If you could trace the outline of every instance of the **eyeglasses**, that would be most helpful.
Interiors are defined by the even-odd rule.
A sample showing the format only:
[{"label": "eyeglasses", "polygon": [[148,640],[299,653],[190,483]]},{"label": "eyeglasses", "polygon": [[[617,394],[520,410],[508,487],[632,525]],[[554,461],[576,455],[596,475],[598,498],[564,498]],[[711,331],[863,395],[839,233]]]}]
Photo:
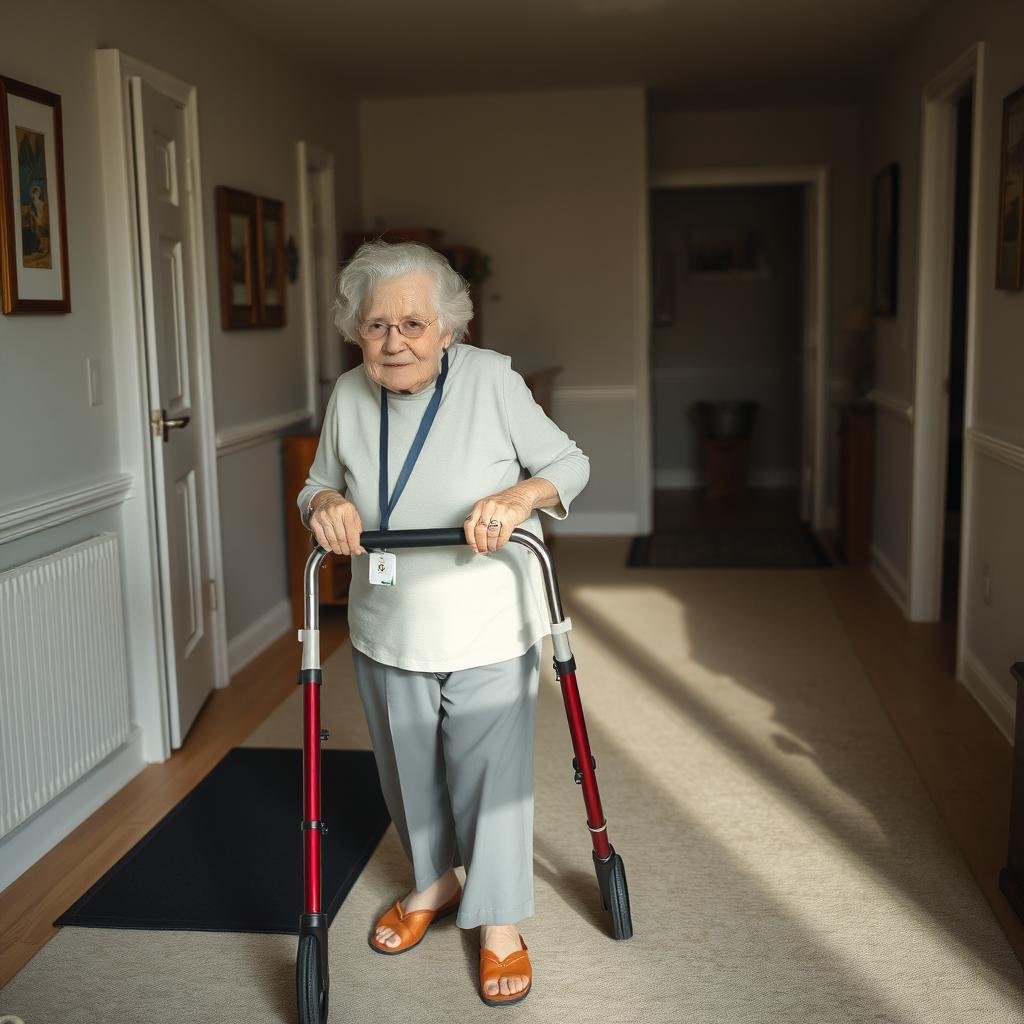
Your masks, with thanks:
[{"label": "eyeglasses", "polygon": [[417,318],[404,318],[398,323],[388,323],[377,320],[369,321],[361,326],[360,331],[361,337],[369,341],[378,341],[387,337],[392,327],[396,328],[405,338],[416,339],[421,337],[429,326],[437,320],[436,316],[433,320],[427,321]]}]

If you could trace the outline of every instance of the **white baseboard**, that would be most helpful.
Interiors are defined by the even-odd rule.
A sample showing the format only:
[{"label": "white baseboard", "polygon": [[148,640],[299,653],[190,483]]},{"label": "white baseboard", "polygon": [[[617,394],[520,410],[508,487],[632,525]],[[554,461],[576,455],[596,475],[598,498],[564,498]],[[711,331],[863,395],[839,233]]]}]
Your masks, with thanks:
[{"label": "white baseboard", "polygon": [[571,512],[564,522],[555,520],[551,517],[545,517],[543,523],[545,528],[560,536],[583,535],[636,535],[639,531],[638,515],[634,512]]},{"label": "white baseboard", "polygon": [[285,598],[240,633],[230,640],[228,646],[229,674],[232,676],[254,659],[289,629],[292,625],[290,600]]},{"label": "white baseboard", "polygon": [[964,677],[961,682],[988,715],[1011,745],[1014,741],[1015,715],[1015,700],[997,681],[975,654],[965,648],[963,652],[963,663]]},{"label": "white baseboard", "polygon": [[876,545],[872,544],[870,548],[871,562],[870,567],[873,574],[897,605],[905,616],[909,618],[907,601],[908,587],[906,579]]},{"label": "white baseboard", "polygon": [[146,766],[142,752],[142,730],[135,726],[128,741],[106,758],[83,777],[44,806],[0,841],[0,891],[6,888],[115,794]]}]

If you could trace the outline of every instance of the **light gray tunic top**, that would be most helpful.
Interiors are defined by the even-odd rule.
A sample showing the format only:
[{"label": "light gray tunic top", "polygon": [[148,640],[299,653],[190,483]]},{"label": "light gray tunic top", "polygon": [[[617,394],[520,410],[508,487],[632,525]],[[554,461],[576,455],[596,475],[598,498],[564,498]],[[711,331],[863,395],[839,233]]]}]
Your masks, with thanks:
[{"label": "light gray tunic top", "polygon": [[[370,585],[368,555],[353,557],[348,616],[352,645],[380,663],[418,671],[454,671],[518,657],[551,631],[541,572],[535,556],[521,545],[509,543],[497,551],[477,554],[467,546],[397,550],[396,586]],[[449,348],[449,370],[437,415],[406,486],[390,518],[389,529],[461,527],[475,502],[531,477],[543,477],[555,486],[562,504],[542,510],[560,520],[589,480],[589,458],[541,409],[507,355],[459,343]],[[380,387],[369,379],[362,364],[341,375],[328,402],[317,453],[297,502],[302,515],[313,492],[333,488],[356,505],[364,530],[379,530]],[[388,492],[390,496],[434,388],[433,384],[414,394],[388,392],[389,412]],[[542,537],[536,509],[520,527]]]}]

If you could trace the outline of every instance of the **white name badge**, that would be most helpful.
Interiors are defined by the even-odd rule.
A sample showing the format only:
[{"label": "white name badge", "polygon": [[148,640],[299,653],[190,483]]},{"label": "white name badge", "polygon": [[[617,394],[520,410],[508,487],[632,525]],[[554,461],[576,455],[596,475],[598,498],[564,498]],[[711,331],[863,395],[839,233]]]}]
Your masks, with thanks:
[{"label": "white name badge", "polygon": [[375,585],[396,586],[397,559],[395,553],[383,551],[384,552],[371,552],[369,562],[369,583]]}]

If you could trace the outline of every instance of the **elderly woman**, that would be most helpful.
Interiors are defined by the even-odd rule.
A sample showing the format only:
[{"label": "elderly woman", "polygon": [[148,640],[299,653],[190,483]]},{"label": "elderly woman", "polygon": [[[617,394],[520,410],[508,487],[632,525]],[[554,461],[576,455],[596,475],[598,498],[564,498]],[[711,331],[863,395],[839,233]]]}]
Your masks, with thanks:
[{"label": "elderly woman", "polygon": [[[542,640],[551,630],[539,566],[523,546],[506,543],[517,526],[542,537],[537,509],[561,520],[589,479],[589,460],[536,403],[508,356],[460,343],[473,312],[465,282],[438,253],[420,244],[372,242],[361,247],[339,276],[336,324],[363,352],[363,365],[340,375],[326,409],[319,447],[298,501],[304,522],[323,548],[352,557],[349,622],[355,672],[385,799],[413,871],[415,887],[383,914],[369,938],[370,947],[383,954],[400,954],[417,945],[433,920],[456,911],[459,928],[480,927],[480,996],[490,1006],[520,1002],[532,984],[532,966],[517,922],[533,914],[533,728]],[[369,554],[360,544],[361,530],[451,527],[462,522],[468,546]],[[465,867],[464,887],[454,870]]]}]

